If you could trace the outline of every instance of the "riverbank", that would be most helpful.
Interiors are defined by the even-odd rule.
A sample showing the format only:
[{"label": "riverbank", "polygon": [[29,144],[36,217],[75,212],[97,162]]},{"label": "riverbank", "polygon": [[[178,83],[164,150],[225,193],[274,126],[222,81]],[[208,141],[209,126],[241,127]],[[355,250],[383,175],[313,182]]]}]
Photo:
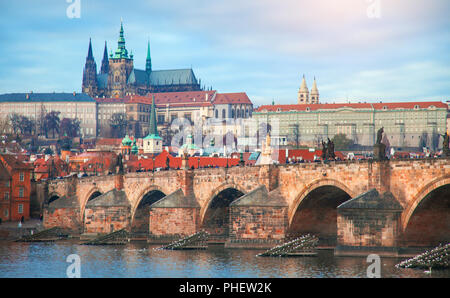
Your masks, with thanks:
[{"label": "riverbank", "polygon": [[0,240],[15,240],[27,235],[30,235],[38,232],[44,230],[41,220],[37,219],[31,219],[22,223],[21,228],[18,221],[14,222],[2,222],[0,225]]}]

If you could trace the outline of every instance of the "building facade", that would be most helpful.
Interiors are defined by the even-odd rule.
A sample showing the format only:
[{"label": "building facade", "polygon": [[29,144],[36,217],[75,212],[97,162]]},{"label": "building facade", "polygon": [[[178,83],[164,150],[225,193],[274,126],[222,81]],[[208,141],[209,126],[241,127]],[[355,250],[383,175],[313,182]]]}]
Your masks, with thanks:
[{"label": "building facade", "polygon": [[19,161],[14,155],[0,155],[0,218],[4,221],[19,221],[22,217],[26,220],[30,218],[30,205],[31,183],[31,174],[33,170],[33,166]]},{"label": "building facade", "polygon": [[7,119],[12,114],[17,114],[22,115],[34,120],[42,119],[46,113],[53,111],[60,112],[59,116],[60,120],[67,118],[80,120],[80,132],[83,137],[95,137],[97,134],[97,112],[96,101],[86,94],[74,93],[31,93],[0,94],[0,119]]},{"label": "building facade", "polygon": [[442,147],[440,135],[444,134],[446,130],[447,110],[447,105],[441,102],[399,102],[397,103],[359,103],[337,104],[311,104],[289,105],[265,105],[258,108],[253,115],[257,126],[263,123],[275,124],[276,130],[272,132],[272,138],[280,138],[280,145],[294,144],[297,137],[300,141],[300,145],[319,146],[322,140],[330,139],[337,134],[344,134],[356,144],[369,147],[373,146],[376,140],[376,133],[382,126],[390,146],[400,148],[418,148],[427,147],[435,150]]},{"label": "building facade", "polygon": [[147,45],[147,51],[146,66],[145,70],[136,69],[134,66],[134,58],[132,53],[128,53],[125,42],[123,24],[121,24],[117,50],[108,56],[107,44],[105,43],[102,65],[98,74],[95,60],[93,56],[91,39],[89,43],[88,53],[83,71],[82,92],[86,93],[93,97],[98,97],[121,98],[128,95],[144,95],[148,93],[163,92],[201,91],[200,81],[196,78],[192,69],[152,70],[152,65],[150,51],[150,44]]},{"label": "building facade", "polygon": [[217,91],[191,91],[187,92],[173,92],[153,93],[145,96],[133,95],[118,99],[112,98],[96,98],[98,106],[99,127],[100,135],[110,129],[109,119],[115,112],[126,113],[128,126],[126,133],[140,138],[148,135],[150,126],[152,98],[155,98],[156,116],[156,120],[157,124],[161,130],[166,130],[171,127],[175,128],[182,124],[200,128],[204,133],[223,132],[224,120],[229,128],[240,120],[250,118],[253,112],[253,104],[245,93],[217,93]]}]

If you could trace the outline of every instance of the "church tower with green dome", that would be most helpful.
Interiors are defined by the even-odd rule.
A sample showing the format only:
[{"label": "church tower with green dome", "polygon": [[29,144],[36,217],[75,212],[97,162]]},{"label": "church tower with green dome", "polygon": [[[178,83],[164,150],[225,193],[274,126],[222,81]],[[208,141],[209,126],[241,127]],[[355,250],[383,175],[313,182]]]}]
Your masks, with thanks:
[{"label": "church tower with green dome", "polygon": [[156,111],[155,98],[156,97],[152,96],[152,102],[150,114],[149,133],[143,140],[143,145],[144,153],[157,154],[161,153],[162,151],[162,139],[159,135],[157,129]]},{"label": "church tower with green dome", "polygon": [[121,150],[122,155],[129,155],[131,152],[132,147],[132,143],[133,141],[127,135],[122,139],[122,143]]}]

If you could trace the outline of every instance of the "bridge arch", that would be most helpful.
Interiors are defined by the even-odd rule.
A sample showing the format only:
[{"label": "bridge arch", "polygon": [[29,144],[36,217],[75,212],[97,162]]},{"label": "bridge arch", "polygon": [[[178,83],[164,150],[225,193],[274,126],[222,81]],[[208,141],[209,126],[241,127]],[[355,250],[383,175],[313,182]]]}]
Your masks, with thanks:
[{"label": "bridge arch", "polygon": [[205,214],[213,199],[221,192],[227,189],[235,189],[239,191],[244,194],[246,193],[239,185],[232,183],[225,183],[214,189],[207,197],[207,201],[201,206],[200,213],[200,224],[203,225],[204,218]]},{"label": "bridge arch", "polygon": [[92,187],[85,195],[80,203],[81,207],[80,213],[81,219],[82,224],[83,222],[83,226],[84,226],[85,214],[85,208],[88,202],[93,199],[103,194],[103,192],[97,187]]},{"label": "bridge arch", "polygon": [[311,192],[320,187],[325,186],[334,186],[342,190],[348,194],[352,198],[358,195],[355,193],[348,187],[344,184],[336,180],[332,179],[319,179],[315,180],[306,186],[297,196],[292,203],[289,208],[288,216],[289,220],[289,225],[292,223],[293,217],[298,207],[302,202]]},{"label": "bridge arch", "polygon": [[130,229],[132,233],[139,234],[148,234],[149,230],[149,206],[169,194],[160,187],[156,185],[150,185],[141,191],[134,202],[132,202],[131,213]]},{"label": "bridge arch", "polygon": [[59,193],[57,192],[53,192],[48,195],[48,199],[47,203],[49,204],[54,201],[62,197],[63,196]]},{"label": "bridge arch", "polygon": [[297,237],[303,234],[309,233],[317,235],[321,244],[326,245],[336,245],[337,241],[337,206],[350,199],[355,195],[347,186],[340,182],[333,179],[323,179],[315,181],[304,188],[296,198],[292,204],[288,214],[289,223],[288,227],[287,236]]},{"label": "bridge arch", "polygon": [[424,186],[419,191],[413,198],[407,206],[404,211],[402,215],[402,230],[405,231],[407,225],[414,211],[422,200],[424,200],[426,196],[436,189],[445,185],[450,184],[450,174],[439,178],[435,179]]},{"label": "bridge arch", "polygon": [[403,245],[410,246],[432,246],[436,245],[441,241],[449,242],[450,222],[450,174],[437,178],[427,184],[419,190],[406,207],[402,215],[402,235]]},{"label": "bridge arch", "polygon": [[229,209],[228,209],[231,202],[245,194],[245,192],[239,185],[232,183],[226,183],[216,188],[208,197],[208,201],[201,207],[200,214],[200,226],[204,228],[214,235],[224,235],[228,233]]}]

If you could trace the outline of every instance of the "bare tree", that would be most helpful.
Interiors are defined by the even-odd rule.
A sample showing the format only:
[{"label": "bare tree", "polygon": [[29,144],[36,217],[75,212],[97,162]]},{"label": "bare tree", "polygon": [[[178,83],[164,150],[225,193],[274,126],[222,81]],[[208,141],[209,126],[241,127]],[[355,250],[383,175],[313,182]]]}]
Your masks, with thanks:
[{"label": "bare tree", "polygon": [[125,113],[114,113],[109,120],[110,125],[113,131],[113,135],[118,138],[120,138],[124,137],[128,123],[127,118]]}]

